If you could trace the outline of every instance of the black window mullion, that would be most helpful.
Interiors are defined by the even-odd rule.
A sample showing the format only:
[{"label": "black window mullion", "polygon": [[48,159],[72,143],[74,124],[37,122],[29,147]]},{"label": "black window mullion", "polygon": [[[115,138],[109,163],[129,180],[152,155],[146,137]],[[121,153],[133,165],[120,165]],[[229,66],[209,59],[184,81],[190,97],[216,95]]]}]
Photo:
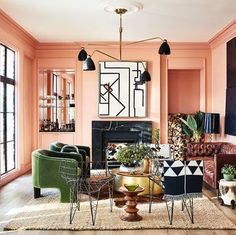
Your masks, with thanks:
[{"label": "black window mullion", "polygon": [[[5,80],[4,78],[3,85],[3,93],[4,91],[3,100],[3,131],[4,135],[3,136],[4,143],[3,146],[4,150],[3,150],[5,161],[5,173],[7,170],[7,138],[7,113],[6,115],[7,107],[7,96],[6,98],[7,90],[6,79]],[[7,49],[5,46],[5,56],[4,73],[5,79],[7,75]]]},{"label": "black window mullion", "polygon": [[[0,44],[0,45],[4,47],[4,63],[4,71],[3,75],[5,76],[0,76],[0,82],[3,83],[3,131],[3,151],[5,163],[4,166],[4,172],[0,173],[3,174],[7,173],[13,169],[15,169],[16,164],[15,153],[15,52],[9,48],[2,44]],[[13,113],[13,122],[14,127],[13,134],[13,140],[7,141],[7,114],[9,113]],[[13,71],[13,78],[11,78],[7,77],[7,67],[8,63],[7,58],[7,50],[10,50],[14,52]],[[13,93],[13,112],[7,112],[7,84],[12,85],[14,86]],[[7,144],[11,142],[13,142],[13,153],[14,151],[13,160],[13,168],[9,169],[8,168],[8,159],[9,161],[7,154]]]}]

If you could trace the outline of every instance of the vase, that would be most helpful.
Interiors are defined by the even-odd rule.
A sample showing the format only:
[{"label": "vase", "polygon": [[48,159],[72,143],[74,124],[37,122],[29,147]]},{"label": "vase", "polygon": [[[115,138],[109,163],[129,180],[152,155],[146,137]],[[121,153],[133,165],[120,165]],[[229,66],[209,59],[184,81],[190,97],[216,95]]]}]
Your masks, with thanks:
[{"label": "vase", "polygon": [[132,166],[121,164],[120,167],[120,172],[128,172],[128,173],[132,172],[136,170],[136,165],[132,165]]},{"label": "vase", "polygon": [[150,170],[149,166],[150,166],[149,162],[149,158],[147,157],[146,156],[143,160],[143,172],[145,173],[149,173],[149,168]]}]

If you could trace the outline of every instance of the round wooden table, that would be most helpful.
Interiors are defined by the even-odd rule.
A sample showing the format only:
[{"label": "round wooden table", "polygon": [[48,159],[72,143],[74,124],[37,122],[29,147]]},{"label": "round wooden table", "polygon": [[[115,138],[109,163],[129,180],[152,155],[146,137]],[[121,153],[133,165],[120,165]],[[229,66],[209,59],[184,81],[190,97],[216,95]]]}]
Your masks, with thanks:
[{"label": "round wooden table", "polygon": [[136,208],[137,204],[137,195],[145,190],[144,189],[144,188],[139,186],[135,191],[131,191],[127,190],[123,185],[119,190],[121,192],[125,195],[126,205],[125,212],[127,212],[120,217],[121,219],[122,220],[130,222],[138,221],[142,220],[142,217],[137,213],[139,210],[140,209]]}]

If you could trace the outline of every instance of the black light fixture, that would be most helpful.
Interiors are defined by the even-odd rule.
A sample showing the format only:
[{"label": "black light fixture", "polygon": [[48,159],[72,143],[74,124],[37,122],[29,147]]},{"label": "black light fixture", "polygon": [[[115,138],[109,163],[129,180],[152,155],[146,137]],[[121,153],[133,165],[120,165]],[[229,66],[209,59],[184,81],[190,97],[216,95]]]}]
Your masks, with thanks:
[{"label": "black light fixture", "polygon": [[[113,59],[118,61],[122,61],[122,34],[123,30],[122,23],[122,15],[126,13],[128,9],[122,8],[117,8],[119,9],[115,9],[115,13],[116,13],[120,16],[120,20],[119,35],[120,35],[119,39],[119,46],[120,58],[118,59],[114,57],[99,50],[95,50],[91,55],[92,56],[88,55],[84,48],[85,47],[82,47],[78,55],[78,60],[80,61],[84,61],[83,70],[86,71],[92,71],[96,69],[93,61],[91,57],[92,57],[95,52],[97,52],[105,55]],[[146,39],[125,44],[125,46],[127,46],[135,44],[152,40],[158,39],[162,41],[162,43],[159,49],[159,54],[162,55],[170,55],[171,53],[170,48],[166,39],[163,39],[159,37],[154,37],[152,38]],[[146,67],[143,65],[145,70],[141,75],[139,83],[142,84],[148,81],[151,81],[151,77],[149,72],[148,72]]]},{"label": "black light fixture", "polygon": [[141,76],[140,80],[144,83],[148,81],[151,81],[151,77],[149,72],[148,72],[146,68],[145,70],[141,75]]},{"label": "black light fixture", "polygon": [[159,52],[160,55],[170,55],[171,54],[169,45],[168,44],[166,39],[164,39],[163,42],[160,47],[158,52]]},{"label": "black light fixture", "polygon": [[96,69],[93,59],[92,61],[90,54],[84,62],[83,67],[84,72],[85,71],[94,71]]},{"label": "black light fixture", "polygon": [[210,143],[212,140],[212,134],[219,134],[220,132],[220,114],[218,113],[205,113],[204,115],[203,130],[204,134],[209,134]]},{"label": "black light fixture", "polygon": [[78,60],[81,61],[85,61],[87,58],[87,53],[84,48],[85,47],[82,47],[78,55]]}]

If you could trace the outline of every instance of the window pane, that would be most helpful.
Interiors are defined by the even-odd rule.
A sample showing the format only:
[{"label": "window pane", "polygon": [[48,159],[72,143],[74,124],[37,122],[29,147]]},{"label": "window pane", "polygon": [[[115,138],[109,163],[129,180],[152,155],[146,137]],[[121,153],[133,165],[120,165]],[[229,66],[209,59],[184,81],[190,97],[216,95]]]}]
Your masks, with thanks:
[{"label": "window pane", "polygon": [[0,75],[4,76],[5,68],[5,49],[1,44],[0,46]]},{"label": "window pane", "polygon": [[7,145],[7,171],[11,170],[15,168],[14,153],[14,142],[8,142]]},{"label": "window pane", "polygon": [[11,141],[14,140],[14,114],[12,113],[7,113],[7,141]]},{"label": "window pane", "polygon": [[7,112],[14,112],[14,86],[9,84],[7,84]]},{"label": "window pane", "polygon": [[3,143],[3,113],[0,113],[0,143]]},{"label": "window pane", "polygon": [[0,165],[1,169],[0,167],[1,173],[1,174],[5,173],[5,162],[4,155],[4,151],[3,146],[4,148],[3,144],[0,144]]},{"label": "window pane", "polygon": [[3,101],[4,93],[3,88],[3,84],[4,83],[0,82],[0,112],[3,112]]},{"label": "window pane", "polygon": [[14,55],[15,53],[9,49],[7,49],[7,77],[10,78],[14,79]]}]

